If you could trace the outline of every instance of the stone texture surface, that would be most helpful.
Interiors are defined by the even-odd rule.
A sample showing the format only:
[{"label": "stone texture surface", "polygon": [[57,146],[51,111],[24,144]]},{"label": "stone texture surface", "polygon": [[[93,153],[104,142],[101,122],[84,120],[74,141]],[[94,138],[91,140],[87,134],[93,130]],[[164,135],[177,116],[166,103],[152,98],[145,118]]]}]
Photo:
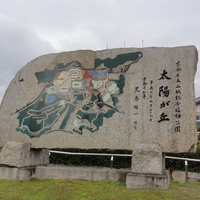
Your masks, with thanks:
[{"label": "stone texture surface", "polygon": [[17,167],[25,167],[41,165],[45,165],[49,164],[49,150],[47,149],[31,149],[31,145],[30,143],[26,143],[10,141],[11,142],[6,143],[6,144],[2,149],[0,153],[0,164],[5,165]]},{"label": "stone texture surface", "polygon": [[[143,143],[160,145],[162,152],[181,152],[194,151],[197,139],[195,119],[196,115],[194,88],[194,80],[198,59],[197,50],[193,45],[184,47],[164,48],[132,48],[110,49],[99,51],[89,51],[91,50],[58,53],[41,56],[30,62],[19,71],[11,82],[4,96],[0,109],[0,146],[4,146],[9,141],[14,141],[26,143],[31,143],[31,148],[68,148],[127,149],[132,150],[135,144]],[[79,77],[80,81],[73,82],[82,72],[73,69],[77,67],[76,61],[80,63],[85,74]],[[141,57],[133,57],[137,51]],[[48,79],[49,75],[53,76],[51,80]],[[69,82],[68,76],[72,77]]]},{"label": "stone texture surface", "polygon": [[[172,180],[182,182],[180,183],[185,183],[186,181],[186,172],[184,171],[173,171],[172,174]],[[187,175],[187,183],[190,183],[199,182],[200,178],[200,173],[190,172],[188,172]]]},{"label": "stone texture surface", "polygon": [[0,169],[0,179],[15,180],[30,180],[35,171],[35,167],[31,168],[30,167],[28,168],[19,168],[15,167],[1,166]]},{"label": "stone texture surface", "polygon": [[129,189],[133,189],[140,188],[147,189],[151,188],[156,189],[168,189],[170,180],[169,181],[169,177],[168,173],[161,175],[144,174],[140,174],[128,173],[126,177],[126,187]]},{"label": "stone texture surface", "polygon": [[65,166],[53,165],[50,165],[46,166],[37,166],[35,172],[32,177],[34,178],[45,179],[51,178],[52,179],[78,179],[94,181],[101,181],[105,180],[122,182],[126,182],[126,174],[130,172],[130,170],[126,169],[112,169],[108,168],[88,167],[75,167]]},{"label": "stone texture surface", "polygon": [[112,169],[108,168],[88,167],[74,167],[55,165],[49,165],[45,166],[40,166],[32,167],[18,168],[14,167],[2,166],[0,168],[0,179],[24,180],[28,180],[33,178],[42,179],[78,179],[94,181],[108,181],[122,182],[126,183],[126,177],[127,173],[131,173],[129,169]]},{"label": "stone texture surface", "polygon": [[133,150],[132,163],[132,173],[154,174],[163,174],[163,161],[162,152],[160,146],[156,144],[136,144]]},{"label": "stone texture surface", "polygon": [[182,182],[180,183],[185,183],[186,181],[186,173],[183,171],[173,171],[172,174],[172,180]]}]

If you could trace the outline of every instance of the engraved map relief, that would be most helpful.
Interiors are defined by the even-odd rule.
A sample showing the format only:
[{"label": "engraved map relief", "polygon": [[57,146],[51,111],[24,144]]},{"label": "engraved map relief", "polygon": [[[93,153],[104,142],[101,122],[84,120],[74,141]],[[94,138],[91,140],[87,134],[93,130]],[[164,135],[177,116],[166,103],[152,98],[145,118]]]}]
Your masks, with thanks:
[{"label": "engraved map relief", "polygon": [[32,102],[17,110],[19,125],[16,130],[30,137],[39,137],[47,133],[57,131],[62,131],[72,133],[83,134],[83,130],[85,129],[91,132],[97,132],[102,125],[104,118],[110,119],[115,113],[122,114],[124,109],[118,109],[119,95],[123,95],[123,89],[125,86],[125,75],[131,66],[142,58],[142,52],[132,52],[134,53],[119,54],[115,58],[97,59],[95,61],[94,69],[87,69],[82,66],[80,62],[74,61],[66,64],[62,63],[57,64],[52,71],[47,68],[43,71],[34,73],[39,85],[43,84],[45,85],[40,95]]}]

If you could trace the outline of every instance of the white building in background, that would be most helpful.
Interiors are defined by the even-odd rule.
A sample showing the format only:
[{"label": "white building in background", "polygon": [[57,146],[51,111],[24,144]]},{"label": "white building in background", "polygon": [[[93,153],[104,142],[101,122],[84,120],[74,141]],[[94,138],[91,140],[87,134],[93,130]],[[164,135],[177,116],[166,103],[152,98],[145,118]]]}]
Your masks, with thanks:
[{"label": "white building in background", "polygon": [[199,97],[197,98],[196,99],[196,107],[197,111],[196,118],[196,123],[197,127],[200,127],[200,97]]}]

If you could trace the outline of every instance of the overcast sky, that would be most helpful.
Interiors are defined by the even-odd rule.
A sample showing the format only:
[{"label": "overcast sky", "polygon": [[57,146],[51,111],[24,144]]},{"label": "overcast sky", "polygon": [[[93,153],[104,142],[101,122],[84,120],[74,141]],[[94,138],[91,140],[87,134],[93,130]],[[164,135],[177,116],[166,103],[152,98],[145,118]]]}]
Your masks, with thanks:
[{"label": "overcast sky", "polygon": [[[0,0],[0,102],[6,89],[16,73],[28,62],[36,57],[44,54],[82,49],[100,50],[105,49],[108,43],[108,48],[114,48],[127,47],[142,47],[142,40],[144,47],[169,47],[189,45],[195,45],[200,52],[200,0],[101,0],[6,0]],[[200,68],[198,63],[198,68],[195,80],[195,85],[196,97],[200,96]]]}]

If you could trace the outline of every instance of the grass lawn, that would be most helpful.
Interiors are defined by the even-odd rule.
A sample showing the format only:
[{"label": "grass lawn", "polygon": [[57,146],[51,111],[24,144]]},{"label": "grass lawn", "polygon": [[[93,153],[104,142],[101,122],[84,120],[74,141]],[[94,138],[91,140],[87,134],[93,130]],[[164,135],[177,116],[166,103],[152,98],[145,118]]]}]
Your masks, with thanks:
[{"label": "grass lawn", "polygon": [[139,200],[141,199],[150,200],[196,200],[200,199],[200,182],[192,184],[181,184],[176,182],[172,182],[168,190],[148,189],[147,190],[139,189],[128,190],[123,183],[105,181],[99,182],[95,182],[79,180],[55,180],[49,179],[47,180],[33,180],[27,181],[5,180],[0,180],[0,200]]}]

